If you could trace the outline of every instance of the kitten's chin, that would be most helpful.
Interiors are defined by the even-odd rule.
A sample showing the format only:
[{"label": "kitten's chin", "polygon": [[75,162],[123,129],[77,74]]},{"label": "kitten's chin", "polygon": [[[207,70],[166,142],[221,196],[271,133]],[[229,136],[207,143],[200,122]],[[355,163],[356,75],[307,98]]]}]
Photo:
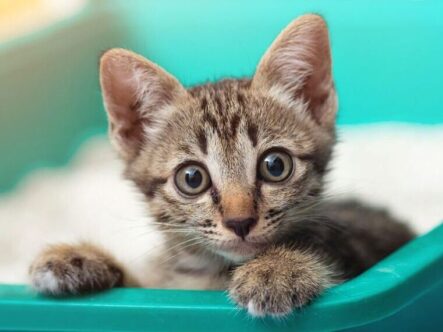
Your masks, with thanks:
[{"label": "kitten's chin", "polygon": [[258,254],[262,250],[264,246],[260,244],[243,241],[232,244],[227,244],[219,246],[216,250],[216,252],[227,260],[231,262],[238,263],[242,263],[252,258]]}]

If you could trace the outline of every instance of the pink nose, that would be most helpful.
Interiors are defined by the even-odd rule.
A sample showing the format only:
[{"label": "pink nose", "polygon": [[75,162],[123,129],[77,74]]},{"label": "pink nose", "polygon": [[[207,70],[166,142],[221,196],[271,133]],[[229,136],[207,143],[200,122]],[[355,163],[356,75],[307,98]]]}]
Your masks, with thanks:
[{"label": "pink nose", "polygon": [[252,228],[256,225],[257,221],[255,218],[247,218],[245,219],[234,219],[224,220],[223,222],[224,226],[232,231],[238,236],[242,238],[244,240],[245,238],[249,233]]}]

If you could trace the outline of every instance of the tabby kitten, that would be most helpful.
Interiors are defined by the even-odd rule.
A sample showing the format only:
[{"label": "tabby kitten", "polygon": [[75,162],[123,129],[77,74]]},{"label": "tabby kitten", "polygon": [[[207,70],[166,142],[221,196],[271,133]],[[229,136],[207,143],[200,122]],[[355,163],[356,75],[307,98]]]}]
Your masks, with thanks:
[{"label": "tabby kitten", "polygon": [[108,115],[111,141],[126,164],[126,175],[144,193],[149,210],[166,239],[169,261],[151,267],[151,275],[139,283],[130,277],[125,269],[108,254],[90,244],[51,246],[33,262],[30,271],[33,287],[39,292],[52,295],[76,294],[125,285],[160,287],[215,289],[228,289],[230,297],[253,315],[285,315],[309,302],[328,287],[359,274],[412,238],[410,230],[384,212],[367,208],[355,202],[322,202],[323,181],[335,140],[335,122],[337,102],[331,71],[331,59],[327,28],[322,18],[316,15],[305,15],[294,21],[280,34],[262,58],[252,79],[230,79],[186,89],[172,76],[154,63],[125,49],[110,49],[100,59],[100,78],[105,107]]}]

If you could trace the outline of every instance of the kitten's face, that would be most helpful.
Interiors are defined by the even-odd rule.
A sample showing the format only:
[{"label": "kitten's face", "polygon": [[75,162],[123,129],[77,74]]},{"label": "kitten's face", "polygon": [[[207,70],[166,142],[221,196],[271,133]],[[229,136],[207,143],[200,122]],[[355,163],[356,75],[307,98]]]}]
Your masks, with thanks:
[{"label": "kitten's face", "polygon": [[334,138],[333,123],[336,107],[335,94],[330,73],[330,59],[326,28],[319,16],[304,16],[290,25],[265,54],[252,80],[227,80],[186,90],[172,77],[154,64],[123,50],[111,50],[102,58],[101,75],[103,91],[111,125],[111,137],[127,163],[127,174],[145,194],[151,211],[162,229],[168,229],[167,234],[187,239],[189,244],[200,243],[206,248],[232,260],[239,260],[250,257],[273,242],[299,219],[309,206],[317,201]]},{"label": "kitten's face", "polygon": [[[321,179],[329,153],[331,138],[306,117],[302,104],[293,106],[297,112],[271,95],[255,91],[248,82],[223,81],[215,85],[209,85],[191,90],[189,97],[169,109],[172,114],[164,128],[158,133],[154,143],[145,147],[129,168],[128,174],[146,194],[151,210],[158,221],[166,225],[177,224],[189,230],[192,236],[203,239],[215,250],[229,256],[254,254],[256,250],[273,241],[278,233],[295,220],[294,216],[307,206],[318,195],[321,185]],[[252,219],[249,226],[244,220]],[[239,226],[229,225],[230,220]]]}]

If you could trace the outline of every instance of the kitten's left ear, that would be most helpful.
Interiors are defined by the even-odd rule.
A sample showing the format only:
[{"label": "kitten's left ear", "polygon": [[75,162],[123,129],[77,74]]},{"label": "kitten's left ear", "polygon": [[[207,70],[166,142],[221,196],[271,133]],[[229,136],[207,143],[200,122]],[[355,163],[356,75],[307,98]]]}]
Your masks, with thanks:
[{"label": "kitten's left ear", "polygon": [[308,103],[308,109],[314,120],[323,127],[331,128],[334,126],[337,101],[332,77],[330,47],[327,27],[325,22],[319,15],[309,14],[296,19],[283,30],[261,59],[252,83],[255,88],[264,89],[290,102],[301,98]]},{"label": "kitten's left ear", "polygon": [[109,121],[109,130],[111,141],[123,159],[130,161],[136,157],[144,145],[154,138],[155,132],[169,115],[171,108],[166,107],[175,103],[179,99],[188,95],[185,88],[170,74],[152,62],[134,53],[124,49],[111,49],[103,54],[100,60],[100,80],[103,98]]}]

